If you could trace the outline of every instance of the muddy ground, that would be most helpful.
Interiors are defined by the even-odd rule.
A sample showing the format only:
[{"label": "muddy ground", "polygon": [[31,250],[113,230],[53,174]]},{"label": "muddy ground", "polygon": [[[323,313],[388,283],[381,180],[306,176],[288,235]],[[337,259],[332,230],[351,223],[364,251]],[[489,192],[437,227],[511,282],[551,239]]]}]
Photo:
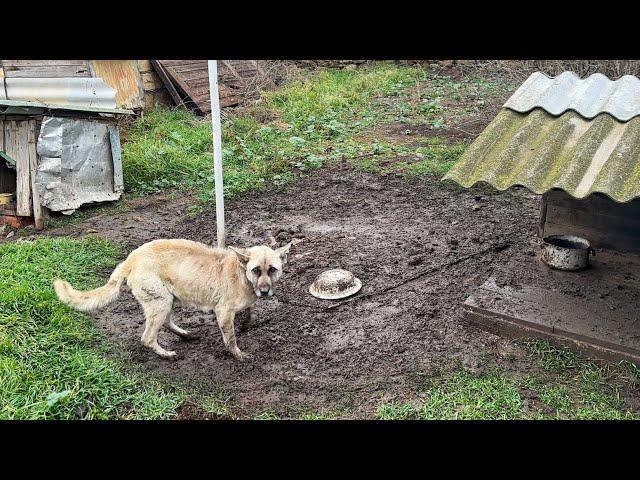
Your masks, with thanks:
[{"label": "muddy ground", "polygon": [[[151,371],[194,381],[211,381],[230,393],[240,415],[251,415],[265,410],[284,411],[291,408],[315,412],[342,412],[352,418],[369,417],[382,401],[407,399],[415,389],[411,374],[453,368],[458,361],[472,371],[481,371],[489,361],[500,361],[505,351],[516,361],[505,362],[504,367],[515,371],[533,368],[519,345],[469,326],[462,317],[461,304],[476,286],[497,273],[515,284],[537,261],[533,255],[539,205],[538,197],[521,188],[500,194],[486,188],[465,190],[430,178],[407,178],[364,173],[344,164],[318,171],[279,191],[264,191],[227,203],[228,245],[266,244],[273,235],[281,245],[295,237],[304,240],[293,247],[274,298],[258,301],[253,325],[238,334],[238,344],[253,358],[241,363],[227,354],[213,316],[178,307],[173,315],[177,323],[201,337],[189,343],[164,330],[158,339],[165,348],[178,351],[181,359],[164,361],[142,347],[139,340],[143,329],[143,312],[127,290],[116,303],[93,315],[97,324],[128,351],[132,362]],[[164,197],[150,197],[132,203],[133,211],[112,215],[103,215],[50,231],[49,235],[101,235],[132,248],[156,238],[187,238],[215,245],[215,216],[212,210],[190,220],[185,214],[185,203]],[[426,269],[435,270],[383,293],[347,303],[337,309],[325,309],[331,302],[318,300],[308,294],[308,286],[321,271],[336,267],[350,269],[363,281],[362,295],[389,288]],[[455,260],[475,253],[472,257],[452,265]]]}]

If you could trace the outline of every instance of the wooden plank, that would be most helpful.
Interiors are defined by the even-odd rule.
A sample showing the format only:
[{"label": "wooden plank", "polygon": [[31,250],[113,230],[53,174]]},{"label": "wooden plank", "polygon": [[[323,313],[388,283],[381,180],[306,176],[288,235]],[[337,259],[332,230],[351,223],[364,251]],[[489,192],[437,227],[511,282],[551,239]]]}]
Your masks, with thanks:
[{"label": "wooden plank", "polygon": [[7,78],[44,78],[83,77],[91,77],[88,60],[2,60],[5,72]]},{"label": "wooden plank", "polygon": [[538,237],[543,239],[544,235],[544,227],[546,222],[547,214],[548,203],[547,198],[548,198],[547,193],[543,194],[541,199],[540,216],[538,228]]},{"label": "wooden plank", "polygon": [[142,85],[142,79],[135,60],[92,60],[90,64],[94,76],[100,78],[108,85],[116,90],[116,103],[118,108],[133,109],[137,109],[142,108],[144,91]]},{"label": "wooden plank", "polygon": [[[0,193],[6,193],[15,192],[16,184],[16,170],[8,167],[3,159],[0,159]],[[5,151],[4,146],[4,132],[5,124],[4,120],[0,119],[0,151]],[[15,215],[15,208],[13,214]]]},{"label": "wooden plank", "polygon": [[22,216],[31,216],[32,211],[31,200],[31,191],[29,169],[29,156],[27,147],[28,135],[28,121],[5,121],[5,150],[7,154],[16,160],[16,207],[17,215]]},{"label": "wooden plank", "polygon": [[186,109],[185,105],[182,98],[176,89],[163,66],[158,60],[151,60],[151,64],[155,69],[162,82],[174,101],[176,105],[177,105]]},{"label": "wooden plank", "polygon": [[41,198],[36,186],[36,174],[38,163],[37,159],[36,142],[37,137],[36,132],[36,124],[35,120],[30,120],[28,123],[28,144],[29,166],[31,185],[33,212],[34,221],[36,230],[42,230],[44,227],[44,219],[43,208],[41,205]]},{"label": "wooden plank", "polygon": [[592,228],[598,230],[612,234],[618,233],[630,236],[636,236],[640,239],[640,210],[633,215],[625,216],[626,217],[601,214],[597,211],[589,212],[580,211],[570,208],[564,207],[548,202],[546,218],[549,223],[565,224]]},{"label": "wooden plank", "polygon": [[637,215],[640,210],[640,199],[636,199],[623,203],[619,203],[614,201],[602,194],[592,194],[585,198],[579,200],[572,197],[563,191],[553,190],[547,192],[548,198],[548,202],[560,206],[573,209],[584,212],[598,211],[600,214],[604,214],[616,217],[624,217]]}]

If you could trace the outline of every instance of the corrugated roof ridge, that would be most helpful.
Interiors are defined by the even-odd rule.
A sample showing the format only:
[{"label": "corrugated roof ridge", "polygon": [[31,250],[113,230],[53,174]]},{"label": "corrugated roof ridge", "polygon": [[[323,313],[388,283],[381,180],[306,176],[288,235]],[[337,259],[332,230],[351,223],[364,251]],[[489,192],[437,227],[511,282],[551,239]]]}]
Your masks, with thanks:
[{"label": "corrugated roof ridge", "polygon": [[591,119],[602,113],[608,113],[620,121],[625,122],[640,115],[640,78],[632,75],[624,75],[616,80],[612,80],[602,73],[596,72],[584,78],[571,71],[566,71],[552,78],[543,72],[534,72],[527,78],[505,103],[503,107],[522,113],[526,113],[536,108],[542,108],[550,114],[556,116],[561,115],[571,109],[586,119]]}]

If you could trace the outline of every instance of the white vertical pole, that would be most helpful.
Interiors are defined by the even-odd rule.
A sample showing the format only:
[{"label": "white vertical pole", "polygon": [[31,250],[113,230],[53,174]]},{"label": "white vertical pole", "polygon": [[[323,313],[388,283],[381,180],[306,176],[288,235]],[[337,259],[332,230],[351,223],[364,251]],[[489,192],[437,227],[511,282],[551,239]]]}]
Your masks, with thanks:
[{"label": "white vertical pole", "polygon": [[217,60],[208,60],[208,66],[212,123],[213,139],[214,177],[215,181],[215,199],[217,234],[217,242],[219,247],[225,248],[224,202],[223,191],[222,149],[222,143],[219,96],[218,89],[217,64]]}]

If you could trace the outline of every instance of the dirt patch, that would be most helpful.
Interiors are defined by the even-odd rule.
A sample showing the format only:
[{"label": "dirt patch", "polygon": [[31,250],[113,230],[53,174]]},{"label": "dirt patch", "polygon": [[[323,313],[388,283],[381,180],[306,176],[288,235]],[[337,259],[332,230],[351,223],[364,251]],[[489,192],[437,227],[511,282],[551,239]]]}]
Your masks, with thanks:
[{"label": "dirt patch", "polygon": [[[266,191],[227,204],[228,243],[239,245],[265,244],[273,234],[282,245],[294,236],[305,240],[294,247],[275,298],[257,303],[255,325],[238,335],[239,346],[254,357],[241,364],[227,354],[212,316],[178,307],[174,312],[177,323],[201,336],[197,341],[185,342],[164,331],[159,340],[166,348],[177,350],[183,357],[170,363],[141,348],[139,340],[143,327],[143,312],[127,290],[116,303],[93,315],[98,325],[125,345],[133,360],[154,371],[196,380],[209,379],[232,393],[233,400],[247,412],[298,404],[310,409],[348,409],[356,417],[370,415],[384,393],[400,394],[409,387],[404,374],[447,363],[456,358],[473,371],[482,368],[484,347],[502,340],[471,328],[460,319],[460,303],[496,269],[507,268],[509,257],[527,255],[518,248],[496,253],[492,251],[425,276],[386,293],[329,310],[323,309],[328,303],[309,296],[307,286],[325,269],[339,267],[351,270],[363,281],[363,295],[385,288],[421,270],[500,243],[527,243],[535,232],[538,203],[536,197],[523,191],[499,195],[486,195],[483,191],[449,188],[434,178],[408,180],[395,176],[381,176],[356,172],[345,166],[319,171],[280,192]],[[116,216],[95,218],[50,232],[54,235],[82,236],[91,232],[118,241],[131,248],[156,238],[182,237],[215,244],[215,215],[211,210],[191,221],[184,213],[184,204],[165,199]]]},{"label": "dirt patch", "polygon": [[[462,190],[430,178],[405,178],[362,173],[345,165],[319,171],[280,191],[265,191],[227,203],[228,245],[266,244],[272,235],[282,244],[296,237],[304,240],[293,248],[274,298],[257,302],[253,326],[238,333],[238,344],[253,358],[238,363],[226,351],[212,315],[177,307],[174,316],[178,324],[201,337],[188,343],[163,330],[158,340],[165,348],[178,351],[180,359],[166,362],[142,347],[139,341],[143,328],[142,310],[127,291],[111,306],[93,315],[97,324],[126,348],[132,360],[151,371],[196,381],[209,380],[228,391],[244,417],[269,409],[282,412],[294,406],[309,411],[348,411],[351,418],[367,418],[383,400],[409,397],[414,387],[409,379],[411,372],[426,372],[436,367],[446,371],[458,363],[477,373],[496,359],[506,370],[531,371],[536,367],[517,344],[471,327],[462,319],[461,304],[475,287],[497,272],[517,283],[535,260],[532,253],[539,206],[537,197],[522,189],[500,194],[480,189]],[[50,234],[80,236],[90,231],[134,247],[152,239],[179,237],[215,244],[215,212],[208,211],[191,220],[184,215],[184,204],[166,200],[121,215],[86,220],[80,225],[64,227]],[[360,295],[371,294],[403,281],[427,268],[434,271],[386,292],[328,310],[329,302],[313,298],[306,289],[321,271],[338,267],[351,270],[364,282]],[[184,418],[198,417],[201,411],[181,411]],[[478,252],[483,252],[453,265],[454,260]],[[509,352],[509,362],[499,360],[504,351]],[[236,328],[243,322],[240,314]],[[497,244],[507,248],[492,249]]]}]

